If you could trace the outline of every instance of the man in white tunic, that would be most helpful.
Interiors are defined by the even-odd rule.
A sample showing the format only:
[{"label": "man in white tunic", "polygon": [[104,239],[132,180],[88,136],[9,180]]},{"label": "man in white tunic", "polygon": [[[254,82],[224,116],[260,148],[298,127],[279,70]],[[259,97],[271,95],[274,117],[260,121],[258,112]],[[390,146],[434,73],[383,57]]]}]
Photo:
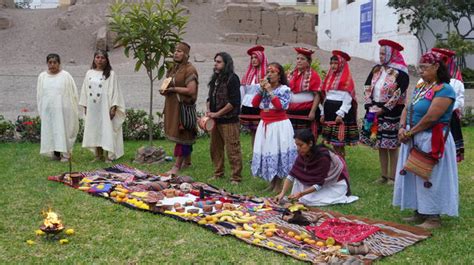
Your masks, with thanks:
[{"label": "man in white tunic", "polygon": [[85,108],[85,125],[83,142],[82,146],[91,149],[96,155],[94,161],[104,160],[109,162],[120,157],[124,154],[122,124],[125,119],[125,109],[124,100],[118,84],[117,77],[110,64],[107,53],[99,50],[94,55],[92,69],[87,71],[83,84],[79,104]]},{"label": "man in white tunic", "polygon": [[77,135],[79,127],[78,112],[77,106],[78,102],[76,85],[71,75],[67,72],[60,69],[60,57],[56,54],[49,54],[47,57],[48,70],[41,73],[38,78],[37,89],[37,98],[38,110],[41,120],[41,141],[40,154],[52,156],[54,160],[61,160],[63,163],[69,161],[70,157]]}]

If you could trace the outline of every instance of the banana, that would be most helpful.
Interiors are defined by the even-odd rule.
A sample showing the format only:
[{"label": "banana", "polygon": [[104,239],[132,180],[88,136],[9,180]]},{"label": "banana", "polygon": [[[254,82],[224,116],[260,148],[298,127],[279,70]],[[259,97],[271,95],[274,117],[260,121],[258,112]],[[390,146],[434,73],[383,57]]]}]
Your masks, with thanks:
[{"label": "banana", "polygon": [[266,224],[262,224],[261,227],[264,228],[268,228],[266,227],[271,228],[276,228],[276,224],[274,223],[264,223]]},{"label": "banana", "polygon": [[268,232],[275,232],[279,230],[280,229],[274,228],[268,228],[263,231]]},{"label": "banana", "polygon": [[243,227],[246,231],[250,231],[255,232],[255,229],[247,224],[248,223],[244,223],[243,226]]},{"label": "banana", "polygon": [[266,236],[262,235],[259,233],[253,233],[253,235],[256,239],[257,238],[261,240],[265,240],[266,238]]},{"label": "banana", "polygon": [[239,223],[243,223],[245,224],[249,222],[249,220],[243,219],[239,217],[235,217],[233,218],[235,222]]},{"label": "banana", "polygon": [[234,229],[231,231],[231,235],[232,234],[236,236],[247,237],[247,238],[251,236],[254,233],[250,231],[241,231]]},{"label": "banana", "polygon": [[219,220],[220,222],[224,222],[225,220],[225,222],[236,223],[236,222],[232,217],[228,216],[222,216]]}]

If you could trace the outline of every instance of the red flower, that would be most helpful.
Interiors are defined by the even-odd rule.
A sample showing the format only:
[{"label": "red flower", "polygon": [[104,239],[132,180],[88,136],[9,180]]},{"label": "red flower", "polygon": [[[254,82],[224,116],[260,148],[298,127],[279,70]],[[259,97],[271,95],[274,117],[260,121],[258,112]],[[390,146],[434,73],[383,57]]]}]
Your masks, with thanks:
[{"label": "red flower", "polygon": [[23,125],[33,125],[33,122],[31,121],[27,121],[23,122]]}]

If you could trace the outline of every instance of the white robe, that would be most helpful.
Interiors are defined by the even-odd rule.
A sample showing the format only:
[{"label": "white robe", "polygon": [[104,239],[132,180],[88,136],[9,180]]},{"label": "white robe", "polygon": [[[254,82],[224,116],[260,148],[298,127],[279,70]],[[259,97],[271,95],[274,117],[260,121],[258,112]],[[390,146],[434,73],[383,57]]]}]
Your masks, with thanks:
[{"label": "white robe", "polygon": [[45,71],[39,75],[37,85],[37,98],[38,110],[41,120],[41,141],[40,154],[51,155],[54,151],[64,153],[71,154],[77,135],[79,129],[77,88],[72,77],[68,72],[62,70],[54,75],[49,74]]},{"label": "white robe", "polygon": [[[108,152],[108,158],[112,160],[120,157],[124,154],[122,125],[125,119],[125,108],[123,96],[119,87],[116,74],[112,70],[108,79],[103,76],[103,71],[92,70],[88,70],[83,83],[79,104],[87,108],[85,119],[85,126],[82,147],[88,148],[93,152],[95,152],[96,147],[100,147],[104,150]],[[117,106],[115,117],[111,120],[109,115],[109,111],[113,106]]]}]

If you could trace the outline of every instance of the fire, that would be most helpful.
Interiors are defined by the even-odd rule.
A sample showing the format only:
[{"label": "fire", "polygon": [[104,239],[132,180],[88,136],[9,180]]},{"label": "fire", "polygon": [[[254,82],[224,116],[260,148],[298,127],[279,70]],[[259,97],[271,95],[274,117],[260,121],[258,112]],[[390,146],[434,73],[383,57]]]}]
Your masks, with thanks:
[{"label": "fire", "polygon": [[64,227],[59,218],[58,214],[52,211],[50,207],[47,212],[44,212],[42,213],[45,218],[44,221],[44,227],[49,230],[60,230],[64,228]]}]

